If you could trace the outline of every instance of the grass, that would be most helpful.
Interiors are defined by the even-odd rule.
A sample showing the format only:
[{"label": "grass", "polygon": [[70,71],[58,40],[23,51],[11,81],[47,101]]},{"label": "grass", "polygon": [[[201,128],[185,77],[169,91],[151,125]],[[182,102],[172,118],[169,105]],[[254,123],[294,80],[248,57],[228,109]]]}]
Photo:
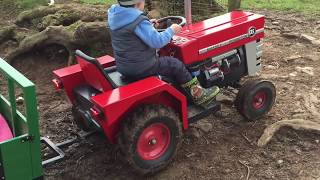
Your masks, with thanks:
[{"label": "grass", "polygon": [[[320,0],[242,0],[242,7],[245,9],[267,9],[285,11],[293,11],[302,12],[308,14],[320,14]],[[43,5],[47,4],[49,0],[14,0],[16,1],[8,0],[0,0],[1,1],[9,1],[13,2],[18,5],[19,8],[24,9],[29,9],[35,7],[39,5]],[[117,2],[117,0],[80,0],[84,3],[91,4],[113,4]]]},{"label": "grass", "polygon": [[48,4],[48,0],[15,0],[17,1],[13,1],[19,8],[24,9],[30,9],[40,5],[44,5]]},{"label": "grass", "polygon": [[308,14],[320,14],[320,0],[242,0],[242,7],[245,9],[268,9],[284,11],[291,11],[302,12]]},{"label": "grass", "polygon": [[[18,7],[22,9],[30,9],[40,5],[44,5],[48,4],[49,0],[16,0],[14,1],[13,1]],[[80,0],[84,3],[91,4],[112,4],[116,3],[117,0]],[[5,1],[11,1],[13,0],[3,0]],[[0,0],[0,1],[4,1],[2,0]]]}]

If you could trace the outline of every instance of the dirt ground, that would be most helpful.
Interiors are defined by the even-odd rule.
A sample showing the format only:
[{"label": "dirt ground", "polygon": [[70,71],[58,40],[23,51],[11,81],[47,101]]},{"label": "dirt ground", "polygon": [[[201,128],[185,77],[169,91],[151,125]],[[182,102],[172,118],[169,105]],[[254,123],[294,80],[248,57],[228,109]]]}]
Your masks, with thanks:
[{"label": "dirt ground", "polygon": [[[231,179],[246,179],[247,173],[247,168],[244,164],[248,165],[250,178],[259,180],[272,179],[282,179],[320,180],[320,134],[315,132],[295,131],[285,128],[280,131],[265,148],[258,148],[256,143],[266,126],[280,120],[297,117],[306,119],[311,118],[309,112],[302,107],[303,102],[302,95],[311,93],[320,98],[320,46],[313,45],[306,40],[282,35],[283,32],[290,33],[308,34],[314,37],[320,37],[320,17],[307,17],[299,14],[270,11],[259,11],[267,16],[266,37],[264,41],[263,70],[260,76],[274,82],[277,87],[277,97],[276,104],[271,112],[262,119],[256,122],[246,122],[229,103],[223,105],[222,111],[204,120],[212,125],[209,132],[204,132],[197,128],[193,128],[186,132],[183,140],[183,144],[173,164],[163,171],[151,177],[142,178],[135,174],[126,163],[120,160],[116,147],[109,145],[103,136],[95,135],[81,142],[64,149],[67,155],[64,161],[58,163],[45,168],[45,179],[111,179],[148,179],[152,180],[169,179]],[[12,64],[36,84],[40,116],[41,132],[42,136],[47,136],[55,142],[60,142],[72,137],[78,130],[72,122],[71,108],[64,94],[55,92],[51,84],[52,70],[65,66],[66,62],[64,53],[54,56],[46,51],[38,51],[19,58]],[[224,95],[224,97],[230,99],[233,95]],[[5,16],[5,20],[10,23],[9,17]],[[201,137],[195,137],[196,133]]]}]

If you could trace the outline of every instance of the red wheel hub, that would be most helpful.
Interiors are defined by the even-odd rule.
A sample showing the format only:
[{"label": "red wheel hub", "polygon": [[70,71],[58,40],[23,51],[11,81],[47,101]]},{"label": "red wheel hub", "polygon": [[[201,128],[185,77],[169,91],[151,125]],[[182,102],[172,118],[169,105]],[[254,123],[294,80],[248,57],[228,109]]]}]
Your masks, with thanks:
[{"label": "red wheel hub", "polygon": [[252,103],[254,108],[257,109],[261,109],[265,104],[267,100],[267,93],[264,91],[259,91],[261,92],[257,92],[254,97],[253,100],[253,102]]},{"label": "red wheel hub", "polygon": [[165,153],[169,146],[170,142],[170,131],[166,125],[162,123],[155,123],[144,129],[139,138],[137,144],[137,151],[140,157],[145,160],[154,160],[160,157]]}]

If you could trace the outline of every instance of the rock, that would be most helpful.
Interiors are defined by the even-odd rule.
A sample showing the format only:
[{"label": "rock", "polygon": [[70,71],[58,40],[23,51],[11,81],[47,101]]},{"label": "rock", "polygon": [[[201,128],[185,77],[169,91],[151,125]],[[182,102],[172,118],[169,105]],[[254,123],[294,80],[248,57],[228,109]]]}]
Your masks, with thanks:
[{"label": "rock", "polygon": [[289,74],[289,76],[294,77],[296,77],[298,74],[296,71],[294,72]]},{"label": "rock", "polygon": [[272,22],[273,25],[277,25],[281,24],[277,21]]},{"label": "rock", "polygon": [[294,33],[290,32],[288,33],[282,33],[281,35],[286,38],[293,39],[300,38],[300,34],[298,33]]},{"label": "rock", "polygon": [[300,43],[296,43],[295,47],[296,46],[297,47],[304,48],[306,46],[304,44]]},{"label": "rock", "polygon": [[296,154],[301,155],[302,153],[300,149],[295,149]]},{"label": "rock", "polygon": [[217,97],[217,101],[222,102],[225,104],[233,104],[234,99],[233,98],[222,93],[220,93]]},{"label": "rock", "polygon": [[232,170],[227,168],[227,169],[224,170],[225,173],[228,174],[232,172]]},{"label": "rock", "polygon": [[317,21],[316,24],[320,24],[320,21]]},{"label": "rock", "polygon": [[293,55],[291,56],[290,56],[284,59],[286,62],[293,61],[297,59],[299,59],[303,57],[300,55]]},{"label": "rock", "polygon": [[307,55],[306,54],[305,59],[313,61],[319,61],[320,59],[320,54],[317,54],[313,55]]},{"label": "rock", "polygon": [[320,40],[314,40],[310,42],[312,43],[310,44],[312,44],[316,46],[320,46]]},{"label": "rock", "polygon": [[199,133],[198,129],[194,128],[190,128],[189,132],[188,130],[188,135],[194,138],[200,138],[201,136],[200,131]]},{"label": "rock", "polygon": [[188,158],[192,157],[196,155],[195,153],[188,153],[190,154],[186,154],[187,159]]},{"label": "rock", "polygon": [[197,128],[206,133],[210,132],[213,128],[213,125],[211,123],[203,121],[200,121],[194,125],[193,126]]},{"label": "rock", "polygon": [[280,160],[277,161],[277,166],[280,167],[283,165],[284,161],[280,159]]},{"label": "rock", "polygon": [[20,96],[16,99],[16,103],[19,104],[23,104],[24,100],[24,98]]},{"label": "rock", "polygon": [[319,144],[320,140],[315,140],[316,143]]},{"label": "rock", "polygon": [[298,72],[302,72],[307,74],[311,76],[314,76],[314,71],[313,67],[299,67],[299,66],[295,68]]},{"label": "rock", "polygon": [[264,67],[267,69],[273,70],[278,69],[276,66],[271,65],[268,65]]},{"label": "rock", "polygon": [[300,38],[301,36],[301,40],[302,39],[307,41],[311,43],[313,41],[318,40],[314,37],[306,34],[301,34]]}]

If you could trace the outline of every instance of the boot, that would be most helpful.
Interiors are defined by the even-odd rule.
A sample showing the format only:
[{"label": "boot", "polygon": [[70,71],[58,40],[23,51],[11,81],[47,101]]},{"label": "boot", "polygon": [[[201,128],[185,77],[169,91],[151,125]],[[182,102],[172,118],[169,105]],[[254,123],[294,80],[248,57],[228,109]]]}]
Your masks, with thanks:
[{"label": "boot", "polygon": [[197,76],[190,81],[182,85],[182,87],[188,91],[191,95],[193,98],[195,104],[198,105],[205,105],[209,104],[213,101],[220,91],[219,87],[216,86],[206,89],[202,87],[201,86],[197,78]]}]

